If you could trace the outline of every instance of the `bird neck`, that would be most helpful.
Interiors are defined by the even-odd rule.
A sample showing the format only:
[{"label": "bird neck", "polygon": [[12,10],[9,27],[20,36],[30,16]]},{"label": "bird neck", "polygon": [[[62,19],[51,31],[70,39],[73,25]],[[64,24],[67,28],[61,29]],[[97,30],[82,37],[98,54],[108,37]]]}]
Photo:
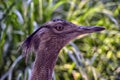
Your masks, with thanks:
[{"label": "bird neck", "polygon": [[37,51],[34,65],[32,72],[32,75],[31,80],[52,80],[52,75],[55,64],[57,59],[58,55],[59,52],[62,47],[63,46],[57,45],[57,44],[53,42],[49,42],[49,44],[46,44],[39,49],[39,51]]}]

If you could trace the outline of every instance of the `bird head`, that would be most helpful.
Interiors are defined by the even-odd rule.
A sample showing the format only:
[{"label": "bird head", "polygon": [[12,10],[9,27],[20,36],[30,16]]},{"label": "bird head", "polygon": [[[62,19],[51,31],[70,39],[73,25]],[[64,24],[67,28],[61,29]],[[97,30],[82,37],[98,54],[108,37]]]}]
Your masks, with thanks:
[{"label": "bird head", "polygon": [[70,22],[68,22],[64,20],[59,19],[55,19],[53,20],[48,22],[44,24],[32,34],[26,39],[22,45],[23,50],[24,54],[25,55],[32,50],[33,47],[34,50],[38,50],[40,48],[46,48],[43,46],[45,46],[44,44],[55,45],[61,46],[61,48],[66,45],[69,41],[80,35],[90,33],[101,31],[105,29],[106,28],[101,27],[93,26],[84,27],[86,26],[79,26]]}]

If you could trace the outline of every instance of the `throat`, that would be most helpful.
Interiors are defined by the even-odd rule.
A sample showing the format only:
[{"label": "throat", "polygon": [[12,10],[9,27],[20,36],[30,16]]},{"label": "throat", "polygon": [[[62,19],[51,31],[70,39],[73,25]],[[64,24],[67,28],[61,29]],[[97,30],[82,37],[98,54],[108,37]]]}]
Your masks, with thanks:
[{"label": "throat", "polygon": [[60,48],[55,48],[55,46],[53,50],[53,47],[48,47],[43,50],[39,50],[36,54],[36,56],[34,66],[32,72],[32,76],[30,80],[52,80],[52,75],[55,64],[58,56],[58,54],[60,50]]}]

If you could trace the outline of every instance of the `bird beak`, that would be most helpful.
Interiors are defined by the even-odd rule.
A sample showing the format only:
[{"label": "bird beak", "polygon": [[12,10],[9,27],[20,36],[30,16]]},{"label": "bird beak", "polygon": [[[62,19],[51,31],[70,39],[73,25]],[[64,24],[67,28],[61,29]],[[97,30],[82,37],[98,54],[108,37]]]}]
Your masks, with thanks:
[{"label": "bird beak", "polygon": [[96,26],[89,26],[87,27],[79,26],[77,30],[83,34],[88,33],[98,32],[104,30],[105,30],[105,28]]}]

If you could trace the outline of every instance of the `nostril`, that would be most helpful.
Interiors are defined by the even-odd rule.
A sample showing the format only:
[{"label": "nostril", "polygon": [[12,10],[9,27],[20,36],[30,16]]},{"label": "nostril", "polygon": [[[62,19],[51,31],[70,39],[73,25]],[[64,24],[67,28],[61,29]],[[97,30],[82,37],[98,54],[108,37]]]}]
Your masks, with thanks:
[{"label": "nostril", "polygon": [[84,30],[90,30],[91,28],[92,27],[87,27],[79,26],[79,29]]},{"label": "nostril", "polygon": [[96,31],[101,31],[106,29],[103,27],[94,27],[92,28]]}]

